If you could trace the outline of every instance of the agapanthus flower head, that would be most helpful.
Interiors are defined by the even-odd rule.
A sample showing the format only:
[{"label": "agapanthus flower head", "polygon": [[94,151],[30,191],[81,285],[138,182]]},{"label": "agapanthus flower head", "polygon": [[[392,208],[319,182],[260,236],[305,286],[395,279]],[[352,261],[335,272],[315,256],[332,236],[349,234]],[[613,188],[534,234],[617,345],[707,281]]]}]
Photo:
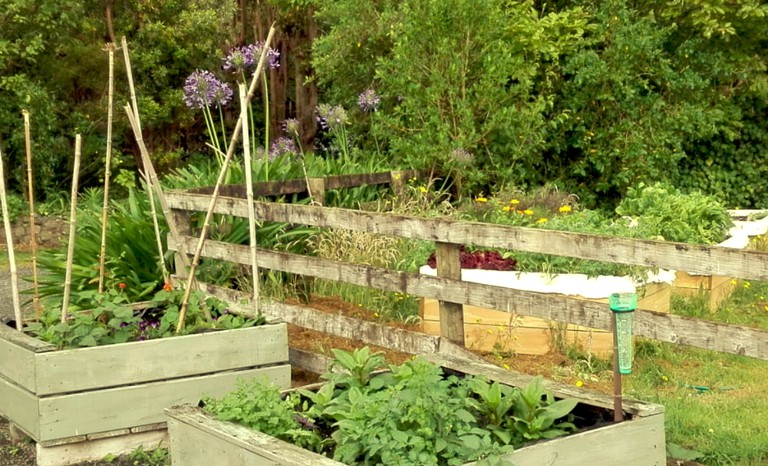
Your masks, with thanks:
[{"label": "agapanthus flower head", "polygon": [[348,117],[345,109],[341,105],[332,106],[329,104],[320,104],[316,109],[316,118],[321,127],[325,130],[331,129],[332,130],[339,129],[348,123]]},{"label": "agapanthus flower head", "polygon": [[191,108],[202,108],[212,106],[210,105],[224,106],[231,100],[233,92],[229,85],[218,80],[210,71],[198,69],[194,72],[186,79],[184,87],[184,101],[187,106]]},{"label": "agapanthus flower head", "polygon": [[373,89],[369,88],[358,95],[358,105],[361,110],[368,113],[377,111],[380,103],[380,98]]},{"label": "agapanthus flower head", "polygon": [[285,137],[280,137],[273,142],[270,148],[269,155],[269,159],[273,160],[278,157],[288,154],[289,155],[294,155],[298,153],[297,148],[295,143],[293,139]]},{"label": "agapanthus flower head", "polygon": [[294,118],[290,119],[286,119],[283,123],[283,128],[286,134],[293,137],[299,137],[299,132],[300,126],[298,120]]},{"label": "agapanthus flower head", "polygon": [[473,155],[469,152],[463,148],[458,148],[451,151],[450,155],[450,159],[455,162],[459,164],[467,164],[471,163],[473,159]]},{"label": "agapanthus flower head", "polygon": [[240,46],[232,48],[224,59],[223,69],[226,71],[230,71],[234,73],[241,73],[255,65],[254,50],[255,46],[252,44],[250,45]]}]

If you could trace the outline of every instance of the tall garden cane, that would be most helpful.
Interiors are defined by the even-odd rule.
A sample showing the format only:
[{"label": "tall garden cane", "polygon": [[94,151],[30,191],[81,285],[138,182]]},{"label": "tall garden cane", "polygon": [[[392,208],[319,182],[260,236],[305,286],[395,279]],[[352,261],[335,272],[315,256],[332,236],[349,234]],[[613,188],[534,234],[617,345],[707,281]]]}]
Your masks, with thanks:
[{"label": "tall garden cane", "polygon": [[34,178],[32,158],[30,113],[26,110],[23,110],[25,133],[26,160],[27,166],[28,197],[30,224],[30,243],[32,258],[33,286],[33,305],[37,318],[41,317],[42,313],[42,307],[39,300],[39,289],[37,263],[37,246],[36,221],[34,187]]},{"label": "tall garden cane", "polygon": [[107,121],[107,135],[105,161],[104,186],[103,201],[101,223],[101,241],[99,263],[99,270],[98,293],[100,294],[104,292],[105,271],[106,253],[107,223],[109,203],[109,192],[111,172],[112,134],[113,106],[114,78],[114,57],[115,47],[113,43],[109,43],[105,46],[109,56],[108,96]]},{"label": "tall garden cane", "polygon": [[257,263],[256,250],[256,223],[254,210],[252,206],[254,201],[253,188],[252,162],[251,158],[250,141],[247,122],[248,116],[248,104],[246,96],[247,92],[245,84],[239,84],[239,91],[241,111],[240,117],[242,122],[243,139],[242,143],[244,152],[244,166],[246,178],[246,197],[249,207],[248,211],[250,244],[250,253],[252,280],[252,305],[256,313],[259,314],[259,271]]},{"label": "tall garden cane", "polygon": [[74,255],[76,231],[77,198],[79,173],[80,169],[81,149],[82,144],[81,135],[77,133],[75,141],[75,153],[71,193],[71,197],[68,246],[67,260],[66,264],[64,290],[63,294],[61,318],[62,323],[66,322],[71,290],[72,271]]},{"label": "tall garden cane", "polygon": [[2,210],[3,219],[10,266],[12,291],[12,298],[17,331],[21,331],[23,327],[23,318],[19,299],[18,276],[16,265],[12,233],[9,215],[8,204],[6,195],[5,176],[3,165],[2,154],[0,149],[0,199]]}]

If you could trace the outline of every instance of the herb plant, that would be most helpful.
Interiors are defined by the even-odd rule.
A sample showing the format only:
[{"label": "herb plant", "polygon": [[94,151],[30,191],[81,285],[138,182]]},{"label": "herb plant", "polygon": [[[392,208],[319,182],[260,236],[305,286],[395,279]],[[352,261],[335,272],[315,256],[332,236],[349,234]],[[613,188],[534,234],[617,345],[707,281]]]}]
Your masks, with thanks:
[{"label": "herb plant", "polygon": [[378,464],[460,465],[475,460],[480,465],[509,464],[502,455],[531,440],[551,438],[576,430],[569,414],[576,404],[575,400],[554,400],[538,379],[523,389],[510,387],[478,377],[445,375],[440,367],[418,358],[390,367],[388,372],[378,372],[385,366],[382,355],[363,348],[351,353],[335,349],[329,373],[322,375],[327,381],[318,391],[298,390],[281,399],[276,388],[266,386],[258,380],[245,384],[221,400],[205,399],[205,409],[222,419],[237,422],[321,453],[349,465]]}]

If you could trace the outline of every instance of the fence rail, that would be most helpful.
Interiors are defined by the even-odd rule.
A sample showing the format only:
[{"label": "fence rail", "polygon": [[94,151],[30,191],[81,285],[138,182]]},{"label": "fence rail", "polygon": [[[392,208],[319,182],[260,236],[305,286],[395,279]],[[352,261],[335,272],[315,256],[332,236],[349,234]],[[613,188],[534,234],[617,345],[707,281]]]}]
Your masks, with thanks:
[{"label": "fence rail", "polygon": [[[437,244],[438,264],[445,264],[434,277],[259,248],[256,256],[259,267],[439,300],[441,304],[441,336],[463,345],[463,326],[461,306],[465,304],[594,328],[610,330],[610,312],[606,305],[569,297],[525,291],[460,281],[457,269],[460,246],[464,244],[565,256],[624,264],[673,269],[702,274],[723,275],[746,279],[768,280],[768,254],[720,247],[632,239],[467,222],[445,219],[427,219],[392,214],[315,206],[255,202],[251,206],[233,190],[234,196],[220,198],[215,207],[215,213],[247,218],[249,208],[253,208],[257,220],[342,229],[431,241]],[[635,315],[635,334],[656,340],[768,360],[768,331],[660,313],[640,309]],[[167,193],[169,206],[177,212],[177,219],[189,219],[189,211],[206,211],[211,196],[187,191]],[[207,240],[202,251],[203,257],[250,265],[249,247]],[[189,235],[189,226],[180,225],[180,230],[188,232],[173,249],[193,250],[197,239]],[[329,333],[346,337],[346,328],[368,324],[345,322],[323,328]],[[290,321],[302,326],[299,310],[286,308],[281,311],[291,316]],[[386,346],[386,338],[379,338],[377,345]],[[263,309],[275,305],[270,303],[261,303]],[[394,340],[389,347],[400,350]]]}]

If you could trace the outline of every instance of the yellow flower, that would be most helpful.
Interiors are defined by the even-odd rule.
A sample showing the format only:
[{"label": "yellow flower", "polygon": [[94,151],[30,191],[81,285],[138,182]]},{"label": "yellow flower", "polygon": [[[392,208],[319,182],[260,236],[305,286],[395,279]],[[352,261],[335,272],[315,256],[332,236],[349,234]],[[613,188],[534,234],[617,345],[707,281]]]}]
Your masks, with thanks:
[{"label": "yellow flower", "polygon": [[504,364],[502,365],[504,369],[509,370],[510,370],[510,366],[506,363],[502,363]]},{"label": "yellow flower", "polygon": [[744,288],[747,289],[749,289],[751,285],[751,283],[749,282],[745,282],[744,284]]},{"label": "yellow flower", "polygon": [[572,211],[572,207],[569,205],[564,205],[559,208],[559,212],[562,213],[568,213]]},{"label": "yellow flower", "polygon": [[533,210],[529,209],[527,209],[522,212],[526,215],[533,215]]},{"label": "yellow flower", "polygon": [[481,195],[476,198],[476,202],[483,203],[487,202],[489,200],[481,194]]},{"label": "yellow flower", "polygon": [[519,204],[521,202],[517,199],[511,199],[510,202],[510,204],[515,205]]},{"label": "yellow flower", "polygon": [[375,312],[373,315],[378,318],[379,316],[379,314]]},{"label": "yellow flower", "polygon": [[575,384],[576,387],[582,387],[583,385],[583,381],[579,380],[577,380]]},{"label": "yellow flower", "polygon": [[542,218],[544,217],[540,218],[535,222],[539,224],[545,223],[549,220],[546,218]]},{"label": "yellow flower", "polygon": [[731,285],[736,285],[737,283],[738,282],[734,279],[733,278],[730,282]]},{"label": "yellow flower", "polygon": [[425,193],[427,192],[427,188],[424,186],[419,186],[419,190],[421,193]]},{"label": "yellow flower", "polygon": [[501,211],[508,212],[512,210],[512,207],[508,206],[504,206]]},{"label": "yellow flower", "polygon": [[669,380],[667,376],[662,376],[662,380],[666,382]]}]

